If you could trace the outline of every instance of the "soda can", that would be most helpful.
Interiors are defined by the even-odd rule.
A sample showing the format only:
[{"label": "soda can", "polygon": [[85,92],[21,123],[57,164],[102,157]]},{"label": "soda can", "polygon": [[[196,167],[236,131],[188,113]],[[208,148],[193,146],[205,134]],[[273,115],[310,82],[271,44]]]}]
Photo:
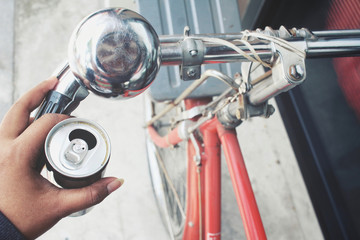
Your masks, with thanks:
[{"label": "soda can", "polygon": [[47,159],[47,166],[48,170],[53,172],[53,176],[57,184],[64,188],[68,189],[85,187],[95,182],[103,177],[107,165],[109,161],[111,150],[110,140],[104,129],[98,124],[82,118],[69,118],[59,123],[52,128],[48,134],[45,143],[45,152]]}]

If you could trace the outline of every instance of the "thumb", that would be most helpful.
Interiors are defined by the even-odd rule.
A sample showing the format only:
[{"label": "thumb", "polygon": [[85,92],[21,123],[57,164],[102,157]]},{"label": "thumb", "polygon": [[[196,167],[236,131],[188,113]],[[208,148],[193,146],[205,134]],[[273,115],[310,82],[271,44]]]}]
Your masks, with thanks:
[{"label": "thumb", "polygon": [[60,207],[62,211],[60,211],[67,215],[93,206],[101,202],[110,194],[119,188],[124,182],[124,180],[113,177],[106,177],[108,178],[103,178],[99,180],[91,185],[83,188],[77,189],[62,189],[60,193],[61,203]]}]

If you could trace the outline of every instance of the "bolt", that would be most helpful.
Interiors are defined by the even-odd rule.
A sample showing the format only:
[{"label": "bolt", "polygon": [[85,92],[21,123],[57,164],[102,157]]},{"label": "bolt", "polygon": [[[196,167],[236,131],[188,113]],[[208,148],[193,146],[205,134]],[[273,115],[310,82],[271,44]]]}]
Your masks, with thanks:
[{"label": "bolt", "polygon": [[194,69],[190,69],[187,71],[187,75],[190,77],[194,77],[196,74],[196,70]]},{"label": "bolt", "polygon": [[305,73],[304,70],[302,66],[297,64],[298,65],[291,65],[289,69],[289,73],[291,78],[294,80],[301,80],[303,78]]},{"label": "bolt", "polygon": [[190,221],[189,224],[188,222],[189,227],[193,227],[194,225],[194,223]]},{"label": "bolt", "polygon": [[190,53],[191,56],[196,56],[198,53],[198,51],[196,50],[191,50]]},{"label": "bolt", "polygon": [[185,26],[184,29],[184,36],[189,36],[190,32],[190,27],[189,26]]}]

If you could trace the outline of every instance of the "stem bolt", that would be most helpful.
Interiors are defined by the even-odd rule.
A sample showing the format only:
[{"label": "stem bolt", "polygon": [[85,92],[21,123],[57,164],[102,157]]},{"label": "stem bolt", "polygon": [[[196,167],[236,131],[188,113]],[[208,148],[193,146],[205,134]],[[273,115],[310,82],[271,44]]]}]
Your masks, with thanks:
[{"label": "stem bolt", "polygon": [[196,56],[198,53],[198,51],[196,50],[191,50],[190,53],[191,56]]},{"label": "stem bolt", "polygon": [[187,75],[190,77],[194,77],[196,74],[196,70],[193,68],[192,68],[187,71]]},{"label": "stem bolt", "polygon": [[305,71],[304,73],[304,68],[300,65],[296,64],[298,65],[291,65],[289,69],[289,73],[290,77],[294,80],[300,80],[304,77]]}]

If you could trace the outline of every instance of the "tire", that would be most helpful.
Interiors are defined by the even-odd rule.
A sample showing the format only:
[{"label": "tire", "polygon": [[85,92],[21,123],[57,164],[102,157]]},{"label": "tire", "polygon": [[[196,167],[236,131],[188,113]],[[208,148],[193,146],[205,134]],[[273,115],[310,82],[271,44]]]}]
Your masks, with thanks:
[{"label": "tire", "polygon": [[[183,231],[185,222],[186,194],[186,176],[187,162],[186,141],[182,142],[175,146],[167,148],[159,148],[152,142],[148,134],[146,142],[147,148],[147,155],[150,173],[153,189],[162,220],[172,239],[182,239]],[[171,127],[169,123],[171,117],[175,115],[176,109],[171,111],[158,121],[153,124],[158,133],[163,136],[167,134]],[[162,109],[167,104],[152,101],[149,96],[146,96],[145,105],[147,122],[157,111]],[[175,195],[173,189],[175,189],[176,193]]]}]

